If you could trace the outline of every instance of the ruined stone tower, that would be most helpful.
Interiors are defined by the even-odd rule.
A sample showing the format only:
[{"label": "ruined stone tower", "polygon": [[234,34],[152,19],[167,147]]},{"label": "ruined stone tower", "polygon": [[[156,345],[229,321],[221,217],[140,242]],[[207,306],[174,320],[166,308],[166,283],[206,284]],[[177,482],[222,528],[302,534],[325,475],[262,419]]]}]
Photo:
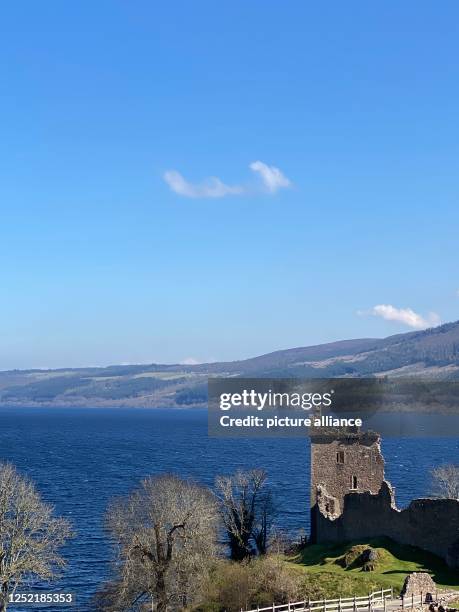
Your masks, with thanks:
[{"label": "ruined stone tower", "polygon": [[317,430],[311,433],[311,541],[315,542],[319,540],[317,515],[318,511],[324,516],[332,520],[340,516],[343,510],[344,496],[350,493],[356,493],[369,492],[374,494],[378,493],[384,480],[384,461],[380,447],[380,435],[374,432],[328,430],[321,432]]},{"label": "ruined stone tower", "polygon": [[417,547],[439,556],[452,568],[459,569],[459,499],[450,498],[438,499],[425,498],[412,500],[406,508],[399,510],[396,505],[394,491],[389,482],[384,480],[384,460],[381,453],[379,433],[337,430],[315,428],[310,434],[311,440],[311,539],[312,543],[361,541],[373,538],[386,537],[403,544]]}]

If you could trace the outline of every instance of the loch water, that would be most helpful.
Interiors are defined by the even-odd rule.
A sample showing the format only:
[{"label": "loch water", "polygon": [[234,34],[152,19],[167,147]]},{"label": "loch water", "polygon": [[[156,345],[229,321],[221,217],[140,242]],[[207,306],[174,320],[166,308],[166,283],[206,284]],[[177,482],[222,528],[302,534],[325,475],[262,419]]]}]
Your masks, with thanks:
[{"label": "loch water", "polygon": [[[55,506],[57,514],[67,517],[73,524],[75,536],[62,551],[68,563],[61,578],[50,587],[44,585],[34,586],[32,591],[75,592],[77,597],[76,610],[83,612],[91,611],[91,598],[110,576],[112,571],[113,549],[108,535],[104,529],[104,513],[111,498],[128,493],[144,476],[166,472],[188,477],[212,487],[216,475],[230,473],[239,468],[260,467],[267,471],[277,505],[276,524],[284,530],[293,533],[309,529],[309,476],[310,464],[308,439],[214,439],[207,436],[207,412],[202,410],[144,409],[95,409],[87,407],[58,409],[24,408],[0,409],[0,462],[9,461],[35,482],[45,500]],[[459,439],[450,438],[390,438],[383,440],[383,450],[386,461],[386,477],[395,487],[398,507],[405,507],[411,499],[429,494],[429,471],[434,466],[455,461],[459,455]],[[47,606],[38,609],[49,612],[70,608]],[[11,606],[12,611],[26,608]]]}]

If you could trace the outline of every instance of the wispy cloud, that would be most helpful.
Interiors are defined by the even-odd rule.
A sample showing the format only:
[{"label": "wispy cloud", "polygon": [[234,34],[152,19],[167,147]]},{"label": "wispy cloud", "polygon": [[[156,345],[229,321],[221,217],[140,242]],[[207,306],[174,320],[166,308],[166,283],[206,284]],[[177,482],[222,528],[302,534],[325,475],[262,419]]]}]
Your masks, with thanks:
[{"label": "wispy cloud", "polygon": [[358,311],[358,315],[371,315],[379,317],[389,321],[392,321],[404,324],[414,329],[423,329],[439,325],[441,322],[439,315],[433,312],[430,313],[425,317],[417,313],[410,308],[397,308],[389,304],[379,304],[367,311]]},{"label": "wispy cloud", "polygon": [[230,195],[238,195],[243,193],[243,188],[237,185],[231,186],[224,183],[217,177],[209,177],[199,184],[194,184],[186,180],[178,171],[171,170],[164,173],[164,179],[171,189],[174,192],[185,197],[194,198],[221,198]]},{"label": "wispy cloud", "polygon": [[291,182],[280,170],[280,169],[274,166],[270,166],[260,161],[255,161],[250,164],[250,169],[255,172],[258,173],[265,187],[270,193],[274,193],[283,188],[291,187]]},{"label": "wispy cloud", "polygon": [[194,357],[187,357],[181,361],[180,362],[181,365],[197,365],[203,362]]},{"label": "wispy cloud", "polygon": [[258,160],[251,163],[249,167],[254,173],[258,175],[261,184],[254,187],[245,184],[237,185],[231,185],[224,183],[219,177],[209,177],[198,183],[193,183],[184,178],[183,175],[176,170],[169,170],[165,172],[163,178],[173,192],[185,197],[192,198],[221,198],[227,196],[235,196],[259,192],[260,190],[273,194],[280,190],[291,186],[291,181],[282,173],[280,169],[274,166],[270,166]]}]

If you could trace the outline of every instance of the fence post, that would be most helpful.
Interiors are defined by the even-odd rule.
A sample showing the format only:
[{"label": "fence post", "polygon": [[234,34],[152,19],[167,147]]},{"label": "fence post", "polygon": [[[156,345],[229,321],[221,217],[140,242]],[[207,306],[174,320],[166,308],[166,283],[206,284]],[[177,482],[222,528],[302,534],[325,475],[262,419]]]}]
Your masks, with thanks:
[{"label": "fence post", "polygon": [[422,609],[423,603],[423,593],[421,590],[421,596],[420,594],[421,600],[420,602],[421,606],[421,610]]},{"label": "fence post", "polygon": [[412,593],[411,598],[411,609],[415,608],[414,607],[414,593]]},{"label": "fence post", "polygon": [[391,587],[391,601],[393,598],[393,587]]},{"label": "fence post", "polygon": [[275,604],[273,601],[272,607],[272,611],[275,612]]},{"label": "fence post", "polygon": [[291,612],[290,601],[288,603],[288,612]]},{"label": "fence post", "polygon": [[404,609],[404,595],[401,596],[402,600],[402,609]]},{"label": "fence post", "polygon": [[341,612],[342,607],[341,596],[340,594],[339,599],[339,603],[338,608],[339,612]]},{"label": "fence post", "polygon": [[371,593],[369,593],[368,596],[368,608],[369,612],[371,612]]},{"label": "fence post", "polygon": [[356,612],[356,596],[354,593],[354,597],[353,606],[354,612]]}]

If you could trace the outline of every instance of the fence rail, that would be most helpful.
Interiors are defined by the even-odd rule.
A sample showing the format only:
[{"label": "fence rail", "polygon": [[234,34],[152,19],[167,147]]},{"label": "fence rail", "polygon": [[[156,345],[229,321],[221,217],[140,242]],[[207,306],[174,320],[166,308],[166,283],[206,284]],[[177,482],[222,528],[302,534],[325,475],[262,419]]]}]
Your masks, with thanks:
[{"label": "fence rail", "polygon": [[267,607],[251,609],[244,612],[347,612],[352,610],[356,612],[371,611],[377,609],[386,609],[386,602],[393,599],[393,589],[389,588],[374,592],[364,596],[344,598],[313,600],[304,600],[296,602],[290,602],[287,604],[274,605]]}]

